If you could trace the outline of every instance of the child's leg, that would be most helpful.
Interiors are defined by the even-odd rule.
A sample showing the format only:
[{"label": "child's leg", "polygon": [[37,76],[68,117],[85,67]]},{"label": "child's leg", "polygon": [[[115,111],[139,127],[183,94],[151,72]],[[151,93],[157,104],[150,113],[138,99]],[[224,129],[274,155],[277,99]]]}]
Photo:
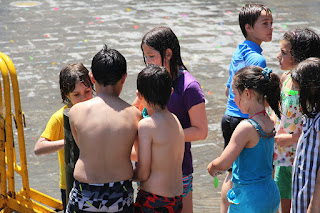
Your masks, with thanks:
[{"label": "child's leg", "polygon": [[189,191],[187,195],[184,197],[183,198],[183,206],[182,213],[193,213],[193,204],[192,191]]},{"label": "child's leg", "polygon": [[284,213],[290,213],[291,203],[291,198],[292,178],[292,167],[280,166],[276,166],[275,171],[275,181],[278,187],[280,192],[281,202],[281,212]]},{"label": "child's leg", "polygon": [[231,181],[232,175],[232,171],[229,171],[228,174],[225,179],[222,185],[221,191],[221,195],[220,212],[223,213],[227,213],[229,208],[230,204],[227,198],[227,194],[230,189],[232,188],[233,184]]},{"label": "child's leg", "polygon": [[291,203],[291,199],[281,199],[281,213],[290,213]]},{"label": "child's leg", "polygon": [[[229,115],[224,115],[221,122],[221,127],[224,139],[224,148],[227,146],[231,138],[233,132],[237,126],[243,119],[243,118],[228,116]],[[231,181],[232,175],[232,170],[231,167],[228,171],[228,174],[224,181],[222,185],[221,192],[221,197],[220,212],[223,213],[227,213],[230,204],[227,199],[227,195],[228,191],[232,188],[233,185]]]},{"label": "child's leg", "polygon": [[191,174],[189,175],[184,175],[183,178],[183,191],[182,198],[183,206],[182,213],[193,213],[193,200],[192,196],[193,186],[193,175]]}]

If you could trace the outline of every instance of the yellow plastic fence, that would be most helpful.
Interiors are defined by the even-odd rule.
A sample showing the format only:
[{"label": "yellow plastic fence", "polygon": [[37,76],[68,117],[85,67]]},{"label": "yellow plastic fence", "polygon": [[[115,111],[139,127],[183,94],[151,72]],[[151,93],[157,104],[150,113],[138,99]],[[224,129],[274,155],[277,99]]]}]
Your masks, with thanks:
[{"label": "yellow plastic fence", "polygon": [[[58,200],[33,189],[29,187],[28,173],[24,135],[24,114],[21,109],[20,96],[18,82],[15,68],[10,58],[6,55],[0,52],[0,67],[2,78],[0,81],[0,161],[0,212],[6,213],[16,211],[24,213],[35,212],[39,212],[43,213],[50,212],[56,212],[52,209],[62,210],[62,203]],[[16,159],[16,155],[13,138],[12,120],[14,119],[17,130],[18,138],[18,146],[20,157],[20,165],[17,164]],[[22,177],[22,188],[19,192],[15,192],[15,172]],[[11,98],[13,95],[14,113],[12,112],[11,105]]]}]

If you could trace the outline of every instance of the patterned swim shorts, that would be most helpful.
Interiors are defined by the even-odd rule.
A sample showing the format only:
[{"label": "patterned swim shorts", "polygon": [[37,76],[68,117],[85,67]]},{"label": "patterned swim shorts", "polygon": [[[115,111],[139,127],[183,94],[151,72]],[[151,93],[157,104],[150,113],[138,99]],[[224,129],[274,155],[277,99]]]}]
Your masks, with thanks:
[{"label": "patterned swim shorts", "polygon": [[133,192],[132,181],[130,180],[123,181],[111,183],[101,184],[93,184],[83,183],[75,180],[74,185],[70,193],[66,213],[92,212],[120,212],[129,213],[134,212],[133,197]]},{"label": "patterned swim shorts", "polygon": [[182,196],[170,197],[165,197],[148,192],[145,191],[140,189],[137,195],[136,201],[134,205],[135,209],[135,213],[145,212],[156,213],[156,212],[163,213],[177,213],[181,212],[182,208]]}]

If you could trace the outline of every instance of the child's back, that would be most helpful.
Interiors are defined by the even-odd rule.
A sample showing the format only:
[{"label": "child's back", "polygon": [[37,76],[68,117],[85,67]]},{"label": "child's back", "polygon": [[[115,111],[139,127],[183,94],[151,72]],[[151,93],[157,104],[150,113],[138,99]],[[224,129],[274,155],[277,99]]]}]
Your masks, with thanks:
[{"label": "child's back", "polygon": [[70,111],[69,117],[70,125],[74,138],[80,150],[80,154],[75,167],[74,174],[75,179],[73,188],[70,193],[69,200],[66,212],[133,212],[133,189],[132,184],[133,170],[130,158],[131,150],[137,135],[137,131],[138,123],[141,118],[141,114],[139,110],[122,100],[119,96],[122,90],[127,75],[126,60],[116,49],[110,49],[106,46],[93,57],[90,77],[96,88],[97,97],[88,101],[79,104],[73,107]]},{"label": "child's back", "polygon": [[[183,130],[176,116],[171,113],[167,110],[160,111],[162,112],[157,112],[150,117],[140,121],[138,126],[139,136],[139,143],[145,143],[145,140],[149,140],[151,148],[151,157],[150,174],[147,180],[141,183],[140,187],[144,190],[155,194],[167,197],[174,197],[182,194],[182,172],[181,168],[183,159],[184,147],[184,137]],[[138,150],[142,152],[145,150]]]},{"label": "child's back", "polygon": [[140,189],[137,196],[135,207],[135,212],[182,212],[183,175],[181,169],[183,161],[185,146],[185,139],[184,132],[178,118],[167,109],[167,105],[169,101],[172,90],[172,80],[170,74],[165,68],[155,65],[149,65],[139,73],[137,81],[138,95],[139,101],[147,110],[150,116],[141,120],[138,125],[138,135],[139,139],[138,150],[138,162],[133,179],[140,182]]},{"label": "child's back", "polygon": [[104,183],[117,182],[123,180],[131,179],[133,174],[132,164],[129,157],[131,152],[131,149],[137,133],[137,123],[140,118],[140,112],[134,107],[125,102],[118,97],[112,96],[102,96],[96,97],[88,101],[75,106],[70,113],[70,117],[74,113],[78,113],[76,120],[72,119],[70,122],[76,121],[73,124],[77,133],[77,141],[80,151],[80,156],[75,168],[74,177],[79,181],[89,183]]}]

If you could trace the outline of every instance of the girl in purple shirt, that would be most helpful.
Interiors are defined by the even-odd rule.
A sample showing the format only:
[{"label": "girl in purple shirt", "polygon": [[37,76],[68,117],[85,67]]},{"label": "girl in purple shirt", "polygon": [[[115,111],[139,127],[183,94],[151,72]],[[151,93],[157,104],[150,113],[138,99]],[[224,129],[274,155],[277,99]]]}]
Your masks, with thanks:
[{"label": "girl in purple shirt", "polygon": [[[193,170],[191,148],[191,141],[204,140],[207,136],[208,128],[205,107],[205,99],[199,83],[188,71],[182,61],[180,53],[180,47],[178,39],[171,29],[167,27],[156,27],[144,35],[141,44],[145,64],[154,64],[165,67],[172,77],[174,90],[170,98],[169,104],[167,106],[170,112],[174,113],[178,118],[184,130],[185,138],[185,150],[183,164],[182,168],[183,172],[183,182],[184,186],[183,197],[183,208],[182,212],[193,212],[192,195],[192,176]],[[134,105],[138,106],[137,99],[136,98]]]}]

